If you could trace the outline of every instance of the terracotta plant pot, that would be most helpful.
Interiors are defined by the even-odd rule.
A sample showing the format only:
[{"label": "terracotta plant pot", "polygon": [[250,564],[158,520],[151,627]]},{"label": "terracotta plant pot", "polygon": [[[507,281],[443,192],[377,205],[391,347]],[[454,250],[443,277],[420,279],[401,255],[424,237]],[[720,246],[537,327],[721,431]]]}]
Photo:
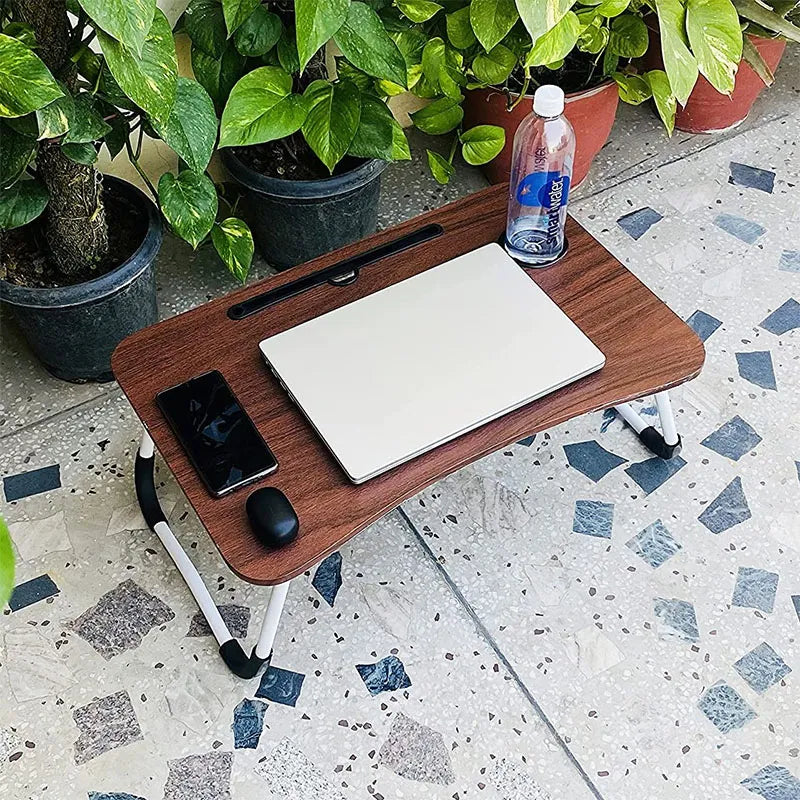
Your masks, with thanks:
[{"label": "terracotta plant pot", "polygon": [[[617,85],[611,81],[592,89],[573,93],[567,95],[565,113],[576,133],[576,153],[573,167],[572,186],[577,187],[585,178],[595,156],[606,143],[614,122],[619,99]],[[509,179],[514,134],[521,121],[531,112],[533,96],[528,94],[511,112],[507,111],[507,96],[494,89],[478,89],[467,92],[464,103],[465,117],[465,128],[480,124],[492,124],[502,126],[506,132],[506,145],[496,158],[483,167],[484,173],[492,183],[502,183]],[[519,95],[511,94],[513,100]]]},{"label": "terracotta plant pot", "polygon": [[[675,126],[678,130],[693,133],[720,133],[735,127],[745,120],[761,91],[766,88],[762,80],[743,59],[737,71],[734,90],[730,96],[718,92],[703,76],[699,76],[684,108],[678,105]],[[786,44],[785,40],[760,37],[748,34],[749,38],[774,73],[782,57]],[[650,46],[644,60],[646,69],[663,69],[658,29],[649,23]]]}]

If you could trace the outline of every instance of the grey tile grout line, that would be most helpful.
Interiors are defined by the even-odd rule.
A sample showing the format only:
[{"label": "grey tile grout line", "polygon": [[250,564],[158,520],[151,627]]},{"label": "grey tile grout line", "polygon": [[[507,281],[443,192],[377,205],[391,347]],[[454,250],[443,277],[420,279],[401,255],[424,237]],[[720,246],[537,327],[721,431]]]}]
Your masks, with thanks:
[{"label": "grey tile grout line", "polygon": [[[728,133],[720,136],[714,136],[712,141],[696,150],[686,153],[677,155],[643,170],[622,178],[615,183],[610,182],[586,195],[575,198],[575,203],[580,204],[592,198],[613,188],[617,188],[630,181],[636,179],[681,160],[691,158],[711,148],[731,141],[737,137],[759,129],[767,125],[790,117],[791,113],[785,112],[746,129],[736,128]],[[634,169],[650,160],[652,156],[626,169]]]},{"label": "grey tile grout line", "polygon": [[452,593],[474,624],[479,634],[491,648],[510,676],[574,767],[596,800],[604,800],[597,787],[564,740],[509,660],[463,593],[437,558],[424,538],[403,508],[398,506],[397,511],[415,537],[420,548],[425,552]]},{"label": "grey tile grout line", "polygon": [[100,390],[98,394],[92,397],[86,399],[66,408],[33,420],[19,427],[0,434],[0,442],[15,436],[29,431],[41,424],[53,422],[68,416],[75,412],[95,405],[99,405],[117,395],[122,394],[121,388],[117,383],[106,389]]}]

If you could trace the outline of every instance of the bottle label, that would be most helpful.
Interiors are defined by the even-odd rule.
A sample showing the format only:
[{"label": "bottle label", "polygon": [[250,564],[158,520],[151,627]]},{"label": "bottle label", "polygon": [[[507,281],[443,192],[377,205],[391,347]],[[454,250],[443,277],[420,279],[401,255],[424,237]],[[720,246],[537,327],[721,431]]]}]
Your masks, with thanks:
[{"label": "bottle label", "polygon": [[567,204],[570,182],[570,177],[557,171],[547,171],[527,174],[517,187],[516,198],[521,205],[539,207],[552,210],[556,210]]}]

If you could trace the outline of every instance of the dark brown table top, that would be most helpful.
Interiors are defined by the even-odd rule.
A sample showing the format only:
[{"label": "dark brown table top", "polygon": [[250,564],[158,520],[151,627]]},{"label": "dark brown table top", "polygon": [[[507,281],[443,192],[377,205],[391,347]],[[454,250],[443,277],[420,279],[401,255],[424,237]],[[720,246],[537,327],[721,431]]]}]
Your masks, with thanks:
[{"label": "dark brown table top", "polygon": [[[262,339],[501,237],[505,225],[506,187],[499,184],[481,192],[167,320],[128,337],[116,349],[111,363],[116,377],[229,567],[242,579],[257,584],[275,585],[302,573],[401,502],[451,472],[524,437],[580,415],[672,387],[698,375],[704,360],[704,347],[693,331],[574,220],[568,219],[569,253],[553,267],[527,272],[606,354],[605,368],[359,486],[353,485],[266,367],[257,344]],[[278,471],[260,482],[216,500],[208,493],[154,402],[157,392],[211,369],[220,370],[280,461]],[[347,286],[321,285],[239,321],[228,318],[227,309],[270,288],[280,286],[431,223],[442,225],[442,235],[363,269],[355,282]],[[291,501],[301,523],[296,542],[279,550],[264,549],[251,532],[243,501],[259,485],[277,485]],[[398,388],[408,392],[425,387],[404,387],[398,368]]]}]

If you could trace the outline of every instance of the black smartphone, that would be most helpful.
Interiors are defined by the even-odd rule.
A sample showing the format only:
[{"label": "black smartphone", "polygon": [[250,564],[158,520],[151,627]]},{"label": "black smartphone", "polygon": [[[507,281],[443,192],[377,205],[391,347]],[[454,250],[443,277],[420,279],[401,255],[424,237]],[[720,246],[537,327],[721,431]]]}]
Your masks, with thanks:
[{"label": "black smartphone", "polygon": [[220,372],[215,370],[205,373],[157,394],[156,402],[209,490],[214,496],[218,497],[276,471],[278,462],[251,420],[245,412]]}]

